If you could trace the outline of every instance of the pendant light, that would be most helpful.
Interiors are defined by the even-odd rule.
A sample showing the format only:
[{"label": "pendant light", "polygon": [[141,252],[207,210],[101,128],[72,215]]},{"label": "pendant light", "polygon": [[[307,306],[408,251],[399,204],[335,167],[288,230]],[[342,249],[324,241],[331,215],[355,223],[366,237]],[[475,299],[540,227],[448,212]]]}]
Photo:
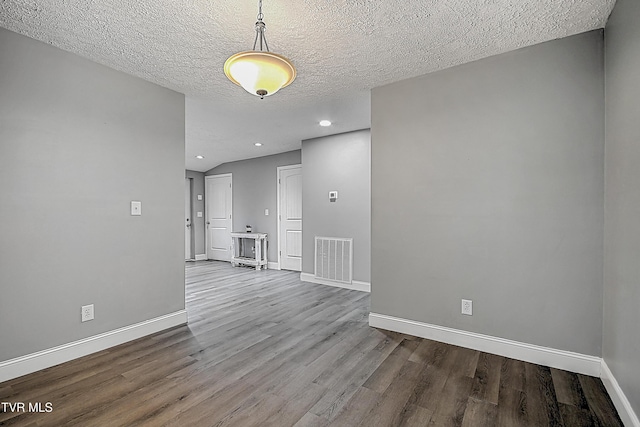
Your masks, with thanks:
[{"label": "pendant light", "polygon": [[[225,75],[234,83],[242,87],[248,92],[261,98],[275,94],[280,89],[289,85],[296,78],[296,70],[290,60],[283,56],[270,52],[268,46],[265,35],[265,25],[263,21],[262,0],[259,0],[259,10],[255,26],[256,34],[253,50],[236,53],[227,59],[224,65]],[[259,50],[255,50],[259,40]]]}]

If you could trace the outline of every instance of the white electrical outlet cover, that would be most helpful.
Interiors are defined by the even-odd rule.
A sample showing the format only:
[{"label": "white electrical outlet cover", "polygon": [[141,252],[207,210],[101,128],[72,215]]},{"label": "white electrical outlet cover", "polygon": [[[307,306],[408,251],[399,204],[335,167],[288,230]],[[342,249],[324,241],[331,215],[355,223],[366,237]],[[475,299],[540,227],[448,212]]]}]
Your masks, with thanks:
[{"label": "white electrical outlet cover", "polygon": [[461,310],[462,314],[467,315],[472,315],[472,300],[468,300],[462,299],[461,302]]},{"label": "white electrical outlet cover", "polygon": [[91,304],[90,305],[82,306],[81,309],[81,321],[84,322],[95,319],[94,318],[94,306],[95,305]]}]

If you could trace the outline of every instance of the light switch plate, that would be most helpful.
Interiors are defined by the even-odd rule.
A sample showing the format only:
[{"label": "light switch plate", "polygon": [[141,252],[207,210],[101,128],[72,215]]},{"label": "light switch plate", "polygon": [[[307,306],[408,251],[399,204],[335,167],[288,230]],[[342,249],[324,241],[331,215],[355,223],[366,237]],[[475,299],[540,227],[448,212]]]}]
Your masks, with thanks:
[{"label": "light switch plate", "polygon": [[141,214],[141,202],[139,201],[131,201],[131,215],[134,216],[140,216]]},{"label": "light switch plate", "polygon": [[267,216],[269,215],[269,209],[265,209],[264,211],[264,215]]},{"label": "light switch plate", "polygon": [[203,213],[201,212],[197,212],[197,217],[201,218],[202,216],[203,218]]},{"label": "light switch plate", "polygon": [[198,201],[202,201],[203,200],[203,196],[201,195],[197,195],[197,199]]}]

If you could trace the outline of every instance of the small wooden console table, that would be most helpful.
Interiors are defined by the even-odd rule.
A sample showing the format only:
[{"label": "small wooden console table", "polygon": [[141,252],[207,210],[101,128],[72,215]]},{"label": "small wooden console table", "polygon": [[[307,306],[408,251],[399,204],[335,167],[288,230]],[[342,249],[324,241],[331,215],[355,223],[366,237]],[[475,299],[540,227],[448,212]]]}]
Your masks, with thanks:
[{"label": "small wooden console table", "polygon": [[266,270],[268,268],[267,251],[267,233],[249,232],[231,232],[232,243],[231,252],[231,263],[234,267],[241,264],[253,266],[259,271],[263,266]]}]

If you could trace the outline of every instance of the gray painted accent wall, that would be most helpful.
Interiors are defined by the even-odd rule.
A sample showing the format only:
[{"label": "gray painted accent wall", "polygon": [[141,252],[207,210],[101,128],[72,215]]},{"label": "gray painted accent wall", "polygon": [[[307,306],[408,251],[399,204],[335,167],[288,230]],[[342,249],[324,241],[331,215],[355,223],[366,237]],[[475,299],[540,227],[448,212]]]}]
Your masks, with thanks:
[{"label": "gray painted accent wall", "polygon": [[[0,29],[0,210],[0,342],[0,362],[57,346],[185,309],[184,278],[184,96],[4,29]],[[80,323],[81,305],[95,304],[95,321]],[[131,200],[142,201],[142,217],[129,216]]]},{"label": "gray painted accent wall", "polygon": [[[302,141],[303,181],[303,272],[314,274],[314,236],[346,238],[353,238],[353,280],[370,282],[371,258],[371,134],[369,129]],[[338,190],[338,199],[334,202],[329,202],[328,191]]]},{"label": "gray painted accent wall", "polygon": [[[205,174],[201,172],[186,170],[185,177],[192,180],[192,225],[193,229],[192,242],[193,258],[197,255],[206,255],[205,230],[205,187],[204,178]],[[202,195],[202,201],[197,200],[197,195]],[[197,213],[198,211],[202,212],[202,217],[198,218]]]},{"label": "gray painted accent wall", "polygon": [[[595,31],[526,48],[372,90],[372,312],[595,356],[601,356],[602,332],[603,222],[604,184],[604,114],[603,31]],[[461,298],[473,300],[473,316],[462,316]]]},{"label": "gray painted accent wall", "polygon": [[605,30],[606,81],[605,232],[603,357],[636,413],[640,415],[640,336],[637,329],[640,324],[640,244],[640,129],[638,122],[640,115],[640,17],[640,2],[631,0],[618,0]]},{"label": "gray painted accent wall", "polygon": [[[233,225],[234,231],[244,231],[246,225],[251,225],[254,231],[268,233],[269,248],[268,253],[268,262],[277,262],[277,167],[301,163],[301,150],[295,150],[289,152],[222,164],[206,172],[205,176],[231,173],[233,186]],[[264,215],[264,209],[269,209],[269,216]]]}]

